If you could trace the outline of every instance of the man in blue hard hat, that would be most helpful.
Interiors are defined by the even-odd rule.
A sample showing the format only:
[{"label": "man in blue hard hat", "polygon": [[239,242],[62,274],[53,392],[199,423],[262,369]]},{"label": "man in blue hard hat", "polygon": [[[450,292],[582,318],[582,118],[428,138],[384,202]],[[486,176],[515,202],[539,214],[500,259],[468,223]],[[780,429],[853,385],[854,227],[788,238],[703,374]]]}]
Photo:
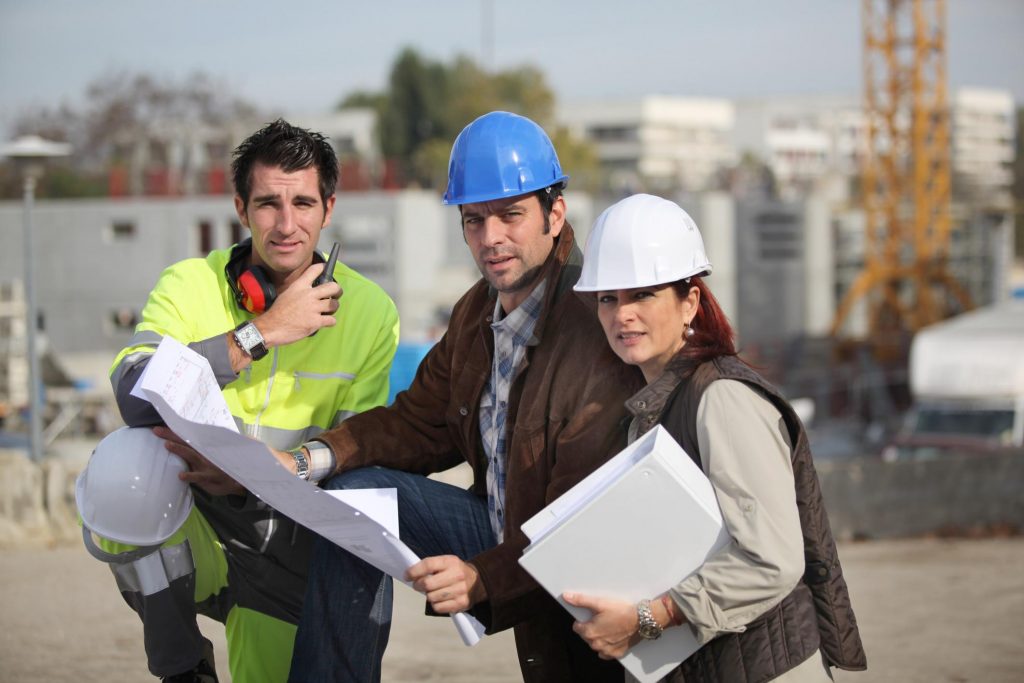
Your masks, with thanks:
[{"label": "man in blue hard hat", "polygon": [[[440,615],[469,610],[492,633],[513,627],[523,678],[530,681],[621,681],[624,673],[618,662],[601,660],[571,631],[572,619],[517,563],[528,542],[519,526],[626,445],[620,426],[624,401],[643,384],[640,375],[611,354],[595,315],[571,290],[580,275],[581,255],[568,222],[562,190],[567,180],[547,134],[532,120],[506,112],[492,112],[468,124],[453,144],[444,203],[460,207],[462,233],[483,277],[455,304],[447,332],[424,359],[410,388],[398,395],[392,407],[369,410],[316,437],[334,453],[336,474],[324,488],[397,488],[401,539],[423,559],[407,572],[414,588],[426,594],[429,610]],[[329,541],[317,541],[290,676],[291,681],[377,681],[391,623],[391,579]],[[473,485],[468,491],[425,477],[466,461],[473,467]],[[281,453],[282,465],[294,460]]]}]

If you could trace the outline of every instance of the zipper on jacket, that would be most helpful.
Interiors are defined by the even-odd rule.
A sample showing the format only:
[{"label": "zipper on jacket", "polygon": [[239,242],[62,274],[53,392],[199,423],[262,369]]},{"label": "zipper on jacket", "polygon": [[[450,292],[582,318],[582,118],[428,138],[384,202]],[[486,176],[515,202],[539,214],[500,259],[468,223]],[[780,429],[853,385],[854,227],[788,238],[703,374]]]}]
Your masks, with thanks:
[{"label": "zipper on jacket", "polygon": [[[274,348],[272,358],[272,362],[269,376],[267,382],[267,386],[264,403],[256,415],[254,421],[254,435],[258,440],[261,424],[261,419],[266,410],[269,406],[276,369],[278,364],[279,348]],[[260,552],[264,553],[268,548],[276,530],[278,523],[275,510],[270,507],[268,516],[266,530]]]},{"label": "zipper on jacket", "polygon": [[269,376],[267,382],[267,386],[263,405],[257,413],[254,419],[254,436],[259,439],[259,434],[262,416],[269,406],[275,376],[278,363],[279,352],[279,348],[274,348],[272,358],[272,363]]}]

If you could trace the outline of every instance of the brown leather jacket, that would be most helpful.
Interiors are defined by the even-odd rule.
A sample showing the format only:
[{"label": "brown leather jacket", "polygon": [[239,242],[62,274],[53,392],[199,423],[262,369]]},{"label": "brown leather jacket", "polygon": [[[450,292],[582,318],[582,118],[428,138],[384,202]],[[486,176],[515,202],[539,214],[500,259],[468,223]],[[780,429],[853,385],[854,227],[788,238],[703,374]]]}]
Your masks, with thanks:
[{"label": "brown leather jacket", "polygon": [[[491,633],[514,627],[524,681],[621,681],[624,673],[619,663],[600,661],[571,629],[571,617],[517,563],[527,542],[519,526],[625,446],[624,401],[644,385],[639,370],[623,363],[611,352],[592,307],[571,290],[578,278],[582,259],[570,226],[566,223],[543,269],[547,283],[545,304],[528,347],[523,367],[510,390],[508,424],[508,461],[504,542],[470,560],[479,570],[489,600],[473,609]],[[493,333],[490,327],[497,293],[482,279],[454,307],[447,333],[425,357],[410,388],[398,395],[392,407],[378,408],[353,417],[320,437],[333,448],[343,469],[376,465],[425,474],[441,471],[465,461],[473,467],[475,494],[486,498],[486,462],[479,427],[479,403],[492,367]]]}]

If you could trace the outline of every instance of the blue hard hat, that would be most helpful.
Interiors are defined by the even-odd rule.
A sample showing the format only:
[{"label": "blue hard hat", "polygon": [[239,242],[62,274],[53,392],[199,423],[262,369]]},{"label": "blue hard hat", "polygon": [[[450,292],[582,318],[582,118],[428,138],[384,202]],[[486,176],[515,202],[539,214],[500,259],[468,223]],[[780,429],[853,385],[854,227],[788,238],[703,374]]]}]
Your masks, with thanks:
[{"label": "blue hard hat", "polygon": [[522,195],[565,182],[569,176],[564,174],[550,139],[541,127],[529,119],[509,112],[496,111],[481,116],[464,128],[455,141],[450,156],[447,188],[443,196],[443,204],[454,205],[482,202]]}]

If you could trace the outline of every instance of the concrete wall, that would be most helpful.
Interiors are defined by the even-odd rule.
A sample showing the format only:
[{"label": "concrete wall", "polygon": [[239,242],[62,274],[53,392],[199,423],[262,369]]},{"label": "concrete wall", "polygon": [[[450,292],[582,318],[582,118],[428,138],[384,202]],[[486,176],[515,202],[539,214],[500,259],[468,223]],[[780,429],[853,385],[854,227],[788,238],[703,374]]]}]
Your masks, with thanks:
[{"label": "concrete wall", "polygon": [[[139,312],[162,269],[177,260],[199,254],[198,227],[201,221],[210,223],[215,248],[229,245],[230,221],[237,221],[230,197],[192,198],[187,201],[144,199],[123,200],[63,200],[39,201],[33,214],[34,238],[34,276],[40,313],[44,315],[49,341],[58,352],[120,349],[130,338],[132,330],[115,328],[112,314],[121,309]],[[23,277],[21,203],[0,201],[0,240],[6,247],[0,250],[0,279],[7,280]]]},{"label": "concrete wall", "polygon": [[60,543],[73,542],[80,537],[74,493],[76,478],[86,464],[95,442],[89,441],[75,441],[73,446],[62,444],[67,450],[57,457],[44,458],[41,463],[32,463],[21,450],[0,449],[0,548],[22,546],[45,547]]},{"label": "concrete wall", "polygon": [[1024,528],[1024,451],[998,455],[958,455],[929,461],[888,463],[872,460],[819,463],[817,467],[833,532],[840,539],[902,537],[944,532],[959,533],[1007,524],[1020,532]]}]

